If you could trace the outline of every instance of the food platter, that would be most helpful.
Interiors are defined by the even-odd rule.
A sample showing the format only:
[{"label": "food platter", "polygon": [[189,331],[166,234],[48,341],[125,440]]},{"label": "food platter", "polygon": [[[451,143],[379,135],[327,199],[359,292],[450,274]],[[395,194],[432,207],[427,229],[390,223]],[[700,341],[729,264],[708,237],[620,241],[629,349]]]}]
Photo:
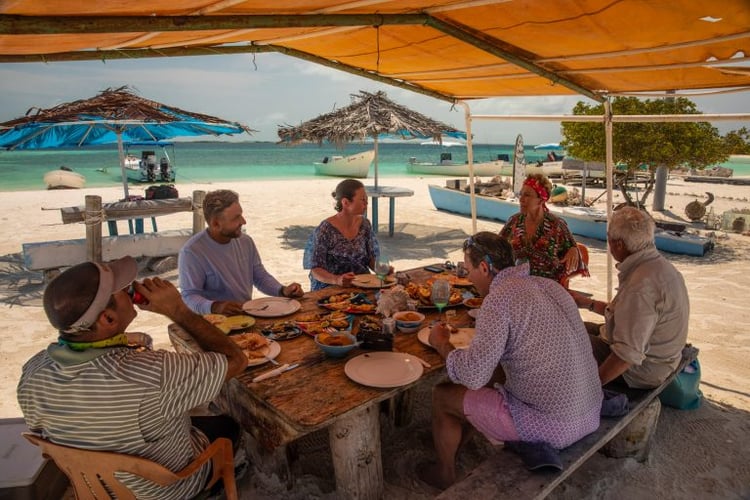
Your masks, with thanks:
[{"label": "food platter", "polygon": [[371,314],[375,312],[378,307],[374,304],[362,293],[345,293],[343,294],[336,294],[318,301],[318,306],[333,311],[339,311],[350,314]]},{"label": "food platter", "polygon": [[398,282],[394,276],[387,276],[384,280],[382,284],[377,275],[371,274],[360,274],[355,276],[352,282],[352,285],[360,288],[386,288],[394,285]]},{"label": "food platter", "polygon": [[[457,349],[465,349],[469,347],[473,339],[475,332],[475,328],[458,328],[456,333],[452,333],[449,340],[454,346]],[[420,342],[428,346],[433,347],[429,342],[430,327],[425,327],[418,332],[417,336]]]},{"label": "food platter", "polygon": [[311,336],[325,332],[331,333],[333,328],[333,332],[346,332],[352,329],[353,316],[341,311],[335,311],[328,314],[317,314],[313,313],[307,314],[296,320],[296,324],[301,331]]},{"label": "food platter", "polygon": [[277,297],[265,297],[248,301],[243,304],[243,310],[248,314],[258,317],[277,317],[289,315],[297,311],[301,308],[300,302],[291,298]]},{"label": "food platter", "polygon": [[[405,290],[411,299],[418,301],[417,307],[421,309],[433,309],[437,307],[432,303],[431,294],[431,283],[419,284],[411,282],[406,285]],[[451,307],[461,305],[463,300],[462,292],[459,288],[452,287],[451,290],[450,300],[446,307]]]},{"label": "food platter", "polygon": [[261,333],[268,339],[278,341],[290,340],[301,335],[302,331],[294,321],[288,320],[286,321],[277,321],[265,326],[261,329]]},{"label": "food platter", "polygon": [[409,384],[419,379],[424,369],[418,358],[409,354],[383,351],[375,351],[359,355],[349,360],[344,367],[345,374],[353,381],[366,386],[380,388],[388,388],[397,387]]}]

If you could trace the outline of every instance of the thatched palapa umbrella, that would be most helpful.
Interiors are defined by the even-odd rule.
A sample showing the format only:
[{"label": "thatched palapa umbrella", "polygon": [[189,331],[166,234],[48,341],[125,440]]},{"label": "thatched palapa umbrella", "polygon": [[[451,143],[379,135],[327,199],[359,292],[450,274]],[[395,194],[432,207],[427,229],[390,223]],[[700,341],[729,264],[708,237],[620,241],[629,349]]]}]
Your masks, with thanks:
[{"label": "thatched palapa umbrella", "polygon": [[352,104],[332,112],[318,116],[297,126],[279,126],[278,135],[282,141],[293,144],[308,141],[320,144],[324,141],[333,143],[340,148],[345,144],[357,140],[362,141],[372,137],[374,145],[375,187],[378,187],[378,139],[383,137],[409,139],[433,139],[440,142],[442,136],[466,139],[466,134],[449,125],[432,119],[422,114],[395,103],[387,98],[384,92],[369,93],[361,90],[360,94],[352,94]]},{"label": "thatched palapa umbrella", "polygon": [[190,112],[141,97],[133,93],[126,85],[116,89],[106,89],[94,97],[66,103],[47,109],[32,108],[22,117],[0,124],[0,147],[10,150],[27,150],[117,143],[125,195],[128,196],[128,191],[123,142],[158,141],[177,137],[250,133],[255,131],[244,125],[203,114]]}]

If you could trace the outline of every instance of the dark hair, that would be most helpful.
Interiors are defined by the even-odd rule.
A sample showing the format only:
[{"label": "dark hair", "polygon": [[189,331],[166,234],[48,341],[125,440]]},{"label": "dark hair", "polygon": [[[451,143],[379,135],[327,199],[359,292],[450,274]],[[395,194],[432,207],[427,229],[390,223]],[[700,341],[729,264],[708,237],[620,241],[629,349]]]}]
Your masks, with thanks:
[{"label": "dark hair", "polygon": [[332,197],[336,200],[335,210],[339,213],[342,209],[342,199],[346,198],[351,201],[357,190],[364,188],[364,184],[358,180],[354,179],[347,179],[340,182],[337,186],[335,191],[331,193]]},{"label": "dark hair", "polygon": [[100,271],[92,262],[86,262],[69,268],[52,280],[45,289],[43,297],[43,306],[50,324],[58,330],[66,330],[84,314],[94,300],[99,286]]},{"label": "dark hair", "polygon": [[203,201],[203,211],[204,217],[208,223],[215,217],[219,216],[227,208],[233,204],[239,202],[239,198],[236,192],[229,190],[218,190],[207,193]]},{"label": "dark hair", "polygon": [[515,262],[515,256],[511,245],[507,240],[492,232],[483,231],[477,233],[466,240],[463,245],[463,249],[467,257],[474,267],[477,267],[481,261],[485,261],[493,274],[508,267],[514,266]]}]

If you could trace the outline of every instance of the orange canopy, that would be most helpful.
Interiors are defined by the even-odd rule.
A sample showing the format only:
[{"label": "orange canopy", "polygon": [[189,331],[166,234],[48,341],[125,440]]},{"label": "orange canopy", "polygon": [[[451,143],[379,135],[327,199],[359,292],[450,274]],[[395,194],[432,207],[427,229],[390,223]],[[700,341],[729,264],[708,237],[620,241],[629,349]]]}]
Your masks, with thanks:
[{"label": "orange canopy", "polygon": [[750,51],[750,3],[746,0],[555,0],[429,0],[362,0],[345,3],[327,0],[182,0],[117,1],[61,0],[16,0],[0,3],[0,62],[17,62],[102,59],[276,51],[326,65],[450,101],[505,96],[580,94],[599,100],[607,94],[750,87],[750,68],[746,65]]}]

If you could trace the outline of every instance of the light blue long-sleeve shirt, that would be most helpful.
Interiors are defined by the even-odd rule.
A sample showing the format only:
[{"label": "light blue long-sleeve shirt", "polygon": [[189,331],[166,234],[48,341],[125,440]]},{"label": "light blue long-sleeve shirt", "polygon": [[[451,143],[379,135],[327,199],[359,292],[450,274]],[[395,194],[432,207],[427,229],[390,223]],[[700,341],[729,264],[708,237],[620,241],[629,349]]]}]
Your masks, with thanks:
[{"label": "light blue long-sleeve shirt", "polygon": [[180,251],[178,263],[180,288],[183,299],[192,310],[199,314],[207,314],[211,312],[211,304],[215,301],[233,301],[242,303],[252,299],[253,286],[269,296],[279,296],[283,285],[265,269],[254,242],[250,236],[244,234],[225,244],[219,243],[212,239],[206,229],[190,238]]}]

